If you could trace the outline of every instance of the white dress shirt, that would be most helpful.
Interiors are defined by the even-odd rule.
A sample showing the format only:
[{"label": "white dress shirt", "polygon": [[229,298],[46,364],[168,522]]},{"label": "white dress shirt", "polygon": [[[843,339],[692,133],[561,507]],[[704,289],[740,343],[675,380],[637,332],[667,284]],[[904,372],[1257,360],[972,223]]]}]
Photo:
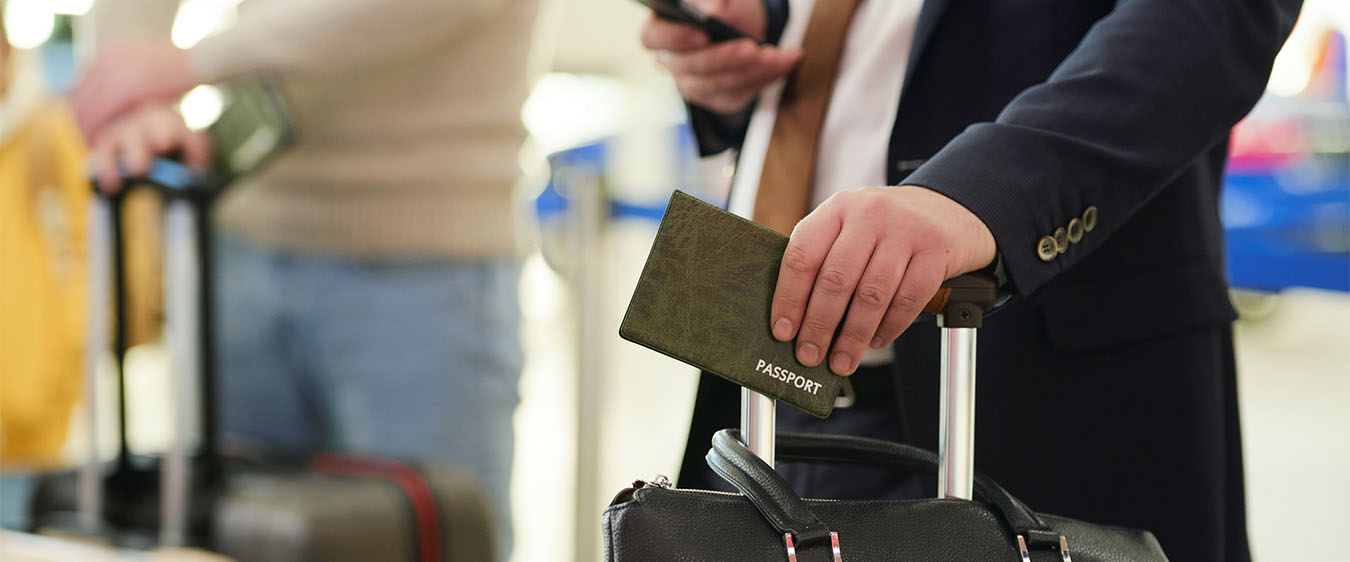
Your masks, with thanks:
[{"label": "white dress shirt", "polygon": [[[824,118],[813,180],[812,208],[817,206],[834,193],[862,187],[886,185],[887,156],[900,93],[922,0],[860,0],[846,38],[833,94]],[[732,212],[745,217],[751,216],[765,156],[785,80],[779,80],[766,88],[760,95],[743,143],[728,206]],[[815,0],[789,0],[790,15],[779,44],[784,48],[800,46]],[[889,362],[891,349],[876,350],[869,348],[860,362],[866,366]]]}]

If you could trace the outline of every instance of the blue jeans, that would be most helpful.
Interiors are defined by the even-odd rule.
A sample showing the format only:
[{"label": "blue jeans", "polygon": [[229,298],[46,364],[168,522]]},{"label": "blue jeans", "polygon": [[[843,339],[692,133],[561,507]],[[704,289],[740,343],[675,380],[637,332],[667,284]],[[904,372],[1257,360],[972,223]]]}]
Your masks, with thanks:
[{"label": "blue jeans", "polygon": [[492,506],[500,559],[507,559],[510,544],[509,487],[513,447],[513,412],[519,401],[517,386],[523,360],[518,341],[518,266],[513,260],[423,259],[369,261],[271,250],[222,234],[216,242],[218,403],[223,443],[287,454],[323,449],[411,460],[441,462],[463,468],[478,479]]}]

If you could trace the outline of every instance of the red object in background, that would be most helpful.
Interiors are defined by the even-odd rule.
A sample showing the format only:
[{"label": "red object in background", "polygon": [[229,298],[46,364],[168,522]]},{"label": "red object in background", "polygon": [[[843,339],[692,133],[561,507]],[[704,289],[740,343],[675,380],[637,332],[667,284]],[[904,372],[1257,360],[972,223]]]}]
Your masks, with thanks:
[{"label": "red object in background", "polygon": [[435,497],[428,483],[414,467],[399,461],[353,455],[323,452],[315,455],[312,465],[316,472],[332,475],[385,480],[399,487],[407,496],[412,506],[415,520],[419,558],[420,562],[433,562],[441,560],[441,529]]},{"label": "red object in background", "polygon": [[1248,116],[1233,128],[1229,149],[1230,159],[1229,163],[1230,173],[1278,169],[1295,165],[1306,157],[1308,150],[1308,143],[1305,130],[1301,122],[1295,119],[1272,117],[1257,119]]}]

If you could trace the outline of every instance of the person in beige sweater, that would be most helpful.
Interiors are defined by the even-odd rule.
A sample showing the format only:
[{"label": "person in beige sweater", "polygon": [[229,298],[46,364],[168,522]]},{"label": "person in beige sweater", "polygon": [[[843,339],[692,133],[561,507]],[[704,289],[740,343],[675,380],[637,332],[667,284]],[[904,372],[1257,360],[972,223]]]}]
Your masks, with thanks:
[{"label": "person in beige sweater", "polygon": [[193,86],[259,75],[278,77],[295,113],[298,142],[264,168],[229,189],[216,210],[221,235],[217,247],[221,427],[226,442],[296,454],[320,448],[459,464],[475,472],[495,504],[503,559],[509,549],[508,486],[519,369],[517,274],[510,193],[521,172],[516,155],[526,136],[519,113],[527,92],[527,64],[537,0],[245,0],[233,25],[183,50],[167,41],[177,0],[98,0],[92,12],[97,51],[71,96],[81,128],[90,139],[105,187],[113,187],[117,160],[133,172],[144,171],[150,156],[177,148],[194,165],[205,166],[202,139],[162,110]]}]

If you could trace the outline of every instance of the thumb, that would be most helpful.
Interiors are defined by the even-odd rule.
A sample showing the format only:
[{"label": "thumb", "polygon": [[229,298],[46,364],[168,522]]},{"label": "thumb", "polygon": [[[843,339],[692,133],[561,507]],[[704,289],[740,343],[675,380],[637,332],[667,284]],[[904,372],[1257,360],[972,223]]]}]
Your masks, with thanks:
[{"label": "thumb", "polygon": [[797,47],[782,49],[771,47],[764,47],[765,53],[765,64],[777,74],[781,75],[786,74],[792,70],[799,64],[802,57],[802,52],[801,48]]}]

